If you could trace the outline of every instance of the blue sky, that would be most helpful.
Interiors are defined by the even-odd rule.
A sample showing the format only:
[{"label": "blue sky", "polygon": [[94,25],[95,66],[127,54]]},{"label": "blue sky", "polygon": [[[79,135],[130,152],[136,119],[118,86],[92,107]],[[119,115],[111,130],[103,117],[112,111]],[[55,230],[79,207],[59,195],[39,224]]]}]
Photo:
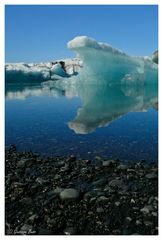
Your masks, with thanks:
[{"label": "blue sky", "polygon": [[122,50],[131,55],[151,55],[158,47],[158,24],[157,19],[158,13],[158,9],[156,5],[89,5],[9,5],[5,5],[5,62],[32,62],[49,61],[62,58],[72,57],[76,55],[67,48],[67,42],[76,36],[81,35],[85,35],[94,38],[98,41],[106,42],[113,46]]}]

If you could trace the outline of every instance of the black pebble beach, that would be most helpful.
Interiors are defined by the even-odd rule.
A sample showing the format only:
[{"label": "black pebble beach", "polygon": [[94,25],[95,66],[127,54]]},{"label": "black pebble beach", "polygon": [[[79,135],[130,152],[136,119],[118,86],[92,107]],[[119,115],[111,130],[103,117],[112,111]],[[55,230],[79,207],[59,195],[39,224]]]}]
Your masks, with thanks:
[{"label": "black pebble beach", "polygon": [[104,160],[99,157],[93,162],[87,159],[83,160],[78,160],[74,155],[62,157],[43,157],[35,153],[29,152],[18,152],[13,146],[5,150],[5,234],[8,235],[158,235],[158,167],[157,163],[152,162],[148,164],[142,161],[138,162],[124,162],[112,159]]}]

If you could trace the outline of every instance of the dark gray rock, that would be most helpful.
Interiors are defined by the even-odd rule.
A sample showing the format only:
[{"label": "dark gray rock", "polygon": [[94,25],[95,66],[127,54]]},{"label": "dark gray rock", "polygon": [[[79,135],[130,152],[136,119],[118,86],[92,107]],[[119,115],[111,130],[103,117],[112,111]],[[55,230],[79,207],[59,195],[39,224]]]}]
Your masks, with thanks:
[{"label": "dark gray rock", "polygon": [[84,200],[88,200],[95,197],[96,196],[98,195],[94,192],[90,191],[86,193],[85,193],[83,197]]},{"label": "dark gray rock", "polygon": [[153,211],[151,214],[152,216],[157,217],[158,215],[158,213]]},{"label": "dark gray rock", "polygon": [[102,178],[98,180],[97,180],[92,183],[93,186],[97,187],[104,186],[107,182],[107,178]]},{"label": "dark gray rock", "polygon": [[66,227],[68,228],[64,229],[63,233],[64,231],[64,234],[69,235],[75,235],[76,233],[76,229],[73,227]]},{"label": "dark gray rock", "polygon": [[133,169],[132,168],[128,168],[127,171],[129,174],[136,174],[136,171]]},{"label": "dark gray rock", "polygon": [[115,180],[111,180],[109,183],[109,187],[111,187],[111,188],[120,190],[127,191],[128,190],[128,186],[124,184],[124,182],[123,181],[118,179],[113,179]]},{"label": "dark gray rock", "polygon": [[22,199],[21,198],[20,203],[28,205],[31,205],[33,202],[31,198],[30,197],[26,197]]},{"label": "dark gray rock", "polygon": [[56,188],[52,190],[54,193],[54,194],[59,195],[63,190],[63,188],[58,188],[60,187]]},{"label": "dark gray rock", "polygon": [[95,202],[97,198],[96,197],[92,197],[90,200],[90,203],[94,203]]},{"label": "dark gray rock", "polygon": [[75,200],[79,198],[79,191],[73,188],[69,188],[64,190],[60,193],[60,196],[61,200]]},{"label": "dark gray rock", "polygon": [[118,201],[116,201],[115,204],[116,207],[118,207],[122,204]]},{"label": "dark gray rock", "polygon": [[17,168],[23,168],[27,165],[25,164],[31,160],[29,159],[21,159],[23,160],[19,160],[17,164]]},{"label": "dark gray rock", "polygon": [[104,196],[101,196],[97,198],[97,202],[108,202],[109,200],[110,199]]},{"label": "dark gray rock", "polygon": [[25,224],[21,227],[20,232],[20,234],[27,234],[32,233],[33,227],[32,225]]},{"label": "dark gray rock", "polygon": [[49,201],[50,200],[54,199],[57,195],[54,191],[55,190],[50,190],[52,191],[48,191],[46,194],[46,195]]},{"label": "dark gray rock", "polygon": [[149,214],[153,209],[154,208],[150,205],[147,205],[140,209],[140,211],[144,214]]},{"label": "dark gray rock", "polygon": [[103,213],[104,211],[105,210],[101,207],[98,207],[96,210],[97,213]]},{"label": "dark gray rock", "polygon": [[157,174],[153,173],[148,173],[150,174],[146,174],[145,177],[148,179],[157,179],[158,178]]},{"label": "dark gray rock", "polygon": [[115,160],[114,160],[106,160],[102,162],[102,166],[107,167],[112,166],[117,163],[116,162]]},{"label": "dark gray rock", "polygon": [[58,174],[57,174],[54,176],[54,180],[58,180],[62,177]]},{"label": "dark gray rock", "polygon": [[133,220],[132,219],[131,217],[126,217],[125,221],[127,222],[125,223],[129,223]]},{"label": "dark gray rock", "polygon": [[142,221],[140,220],[136,220],[136,225],[142,225]]},{"label": "dark gray rock", "polygon": [[33,223],[37,218],[38,220],[38,215],[37,214],[33,214],[33,215],[29,217],[28,221],[30,222],[28,223]]},{"label": "dark gray rock", "polygon": [[42,185],[43,184],[47,183],[48,181],[40,177],[39,176],[36,180],[36,182]]},{"label": "dark gray rock", "polygon": [[71,162],[77,161],[76,160],[76,156],[74,155],[69,155],[71,156],[67,159]]},{"label": "dark gray rock", "polygon": [[133,199],[131,199],[130,203],[133,204],[135,204],[135,200]]},{"label": "dark gray rock", "polygon": [[123,170],[121,171],[127,170],[128,166],[123,164],[120,164],[117,168],[119,170]]},{"label": "dark gray rock", "polygon": [[52,235],[53,233],[53,232],[47,229],[41,228],[39,230],[39,235]]},{"label": "dark gray rock", "polygon": [[144,224],[148,227],[152,227],[153,226],[153,222],[149,221],[144,221]]}]

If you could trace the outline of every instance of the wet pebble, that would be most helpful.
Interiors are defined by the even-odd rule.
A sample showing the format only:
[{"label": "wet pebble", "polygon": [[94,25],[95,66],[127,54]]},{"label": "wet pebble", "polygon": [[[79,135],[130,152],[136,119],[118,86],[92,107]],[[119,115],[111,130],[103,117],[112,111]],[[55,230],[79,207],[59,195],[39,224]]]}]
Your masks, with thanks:
[{"label": "wet pebble", "polygon": [[141,209],[139,210],[144,214],[149,214],[150,212],[150,210],[151,212],[153,208],[150,206],[145,206]]},{"label": "wet pebble", "polygon": [[105,210],[101,207],[98,207],[96,210],[97,213],[103,213],[104,211]]},{"label": "wet pebble", "polygon": [[79,191],[75,189],[71,188],[67,189],[66,189],[61,192],[60,195],[61,200],[77,200],[79,197]]},{"label": "wet pebble", "polygon": [[28,234],[32,232],[33,228],[33,226],[31,225],[25,224],[21,227],[20,232],[22,234],[27,234],[28,232]]},{"label": "wet pebble", "polygon": [[119,170],[127,170],[128,166],[123,164],[121,164],[116,168]]},{"label": "wet pebble", "polygon": [[116,161],[114,160],[106,160],[102,162],[102,166],[105,167],[112,167],[115,163],[116,165]]},{"label": "wet pebble", "polygon": [[149,173],[148,175],[147,173],[145,177],[148,179],[157,179],[157,174],[153,173]]},{"label": "wet pebble", "polygon": [[100,179],[99,179],[93,182],[92,185],[96,186],[96,187],[105,185],[107,182],[107,178],[102,178]]},{"label": "wet pebble", "polygon": [[109,182],[109,187],[110,187],[123,190],[127,190],[128,189],[127,184],[126,186],[122,180],[114,179],[113,180]]},{"label": "wet pebble", "polygon": [[64,231],[63,231],[65,235],[75,235],[76,233],[76,229],[72,227],[66,227],[68,228],[64,229]]}]

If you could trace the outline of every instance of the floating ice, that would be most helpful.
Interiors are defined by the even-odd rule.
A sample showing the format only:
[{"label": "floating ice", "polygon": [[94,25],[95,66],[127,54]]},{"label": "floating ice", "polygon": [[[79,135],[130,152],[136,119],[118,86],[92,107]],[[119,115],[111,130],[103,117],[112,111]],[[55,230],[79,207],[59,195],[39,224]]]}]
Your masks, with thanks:
[{"label": "floating ice", "polygon": [[[25,82],[41,82],[49,80],[67,80],[68,76],[71,84],[77,81],[81,81],[85,83],[97,83],[95,80],[98,80],[98,83],[118,83],[123,79],[123,81],[129,81],[128,75],[130,75],[132,79],[136,79],[135,76],[142,80],[142,75],[146,74],[146,78],[150,82],[157,82],[158,72],[158,65],[152,61],[153,57],[132,57],[126,54],[121,51],[116,49],[105,43],[98,42],[91,38],[84,36],[79,36],[68,42],[68,48],[69,48],[77,53],[77,59],[64,59],[54,62],[35,64],[20,63],[10,64],[6,64],[5,68],[6,78],[6,82],[12,82],[16,81]],[[78,73],[80,74],[76,77],[73,76]]]},{"label": "floating ice", "polygon": [[121,79],[124,78],[126,74],[130,74],[132,77],[136,74],[140,76],[146,74],[148,81],[157,81],[158,65],[154,63],[150,57],[133,57],[126,54],[121,51],[116,49],[105,43],[97,42],[93,39],[85,36],[79,36],[67,43],[69,49],[76,51],[77,55],[83,62],[83,67],[80,72],[80,76],[77,78],[86,82],[95,82],[94,75],[97,81],[98,78],[98,84],[102,78],[104,82],[116,83],[120,83]]},{"label": "floating ice", "polygon": [[[64,60],[59,60],[54,62],[40,63],[39,64],[33,63],[28,64],[26,63],[7,63],[5,66],[5,76],[6,82],[11,82],[11,83],[19,81],[20,82],[27,82],[25,83],[32,82],[41,82],[49,80],[59,80],[65,78],[65,79],[71,76],[76,74],[79,70],[81,66],[81,61],[77,59],[62,59]],[[64,70],[60,63],[60,62],[64,63]]]}]

